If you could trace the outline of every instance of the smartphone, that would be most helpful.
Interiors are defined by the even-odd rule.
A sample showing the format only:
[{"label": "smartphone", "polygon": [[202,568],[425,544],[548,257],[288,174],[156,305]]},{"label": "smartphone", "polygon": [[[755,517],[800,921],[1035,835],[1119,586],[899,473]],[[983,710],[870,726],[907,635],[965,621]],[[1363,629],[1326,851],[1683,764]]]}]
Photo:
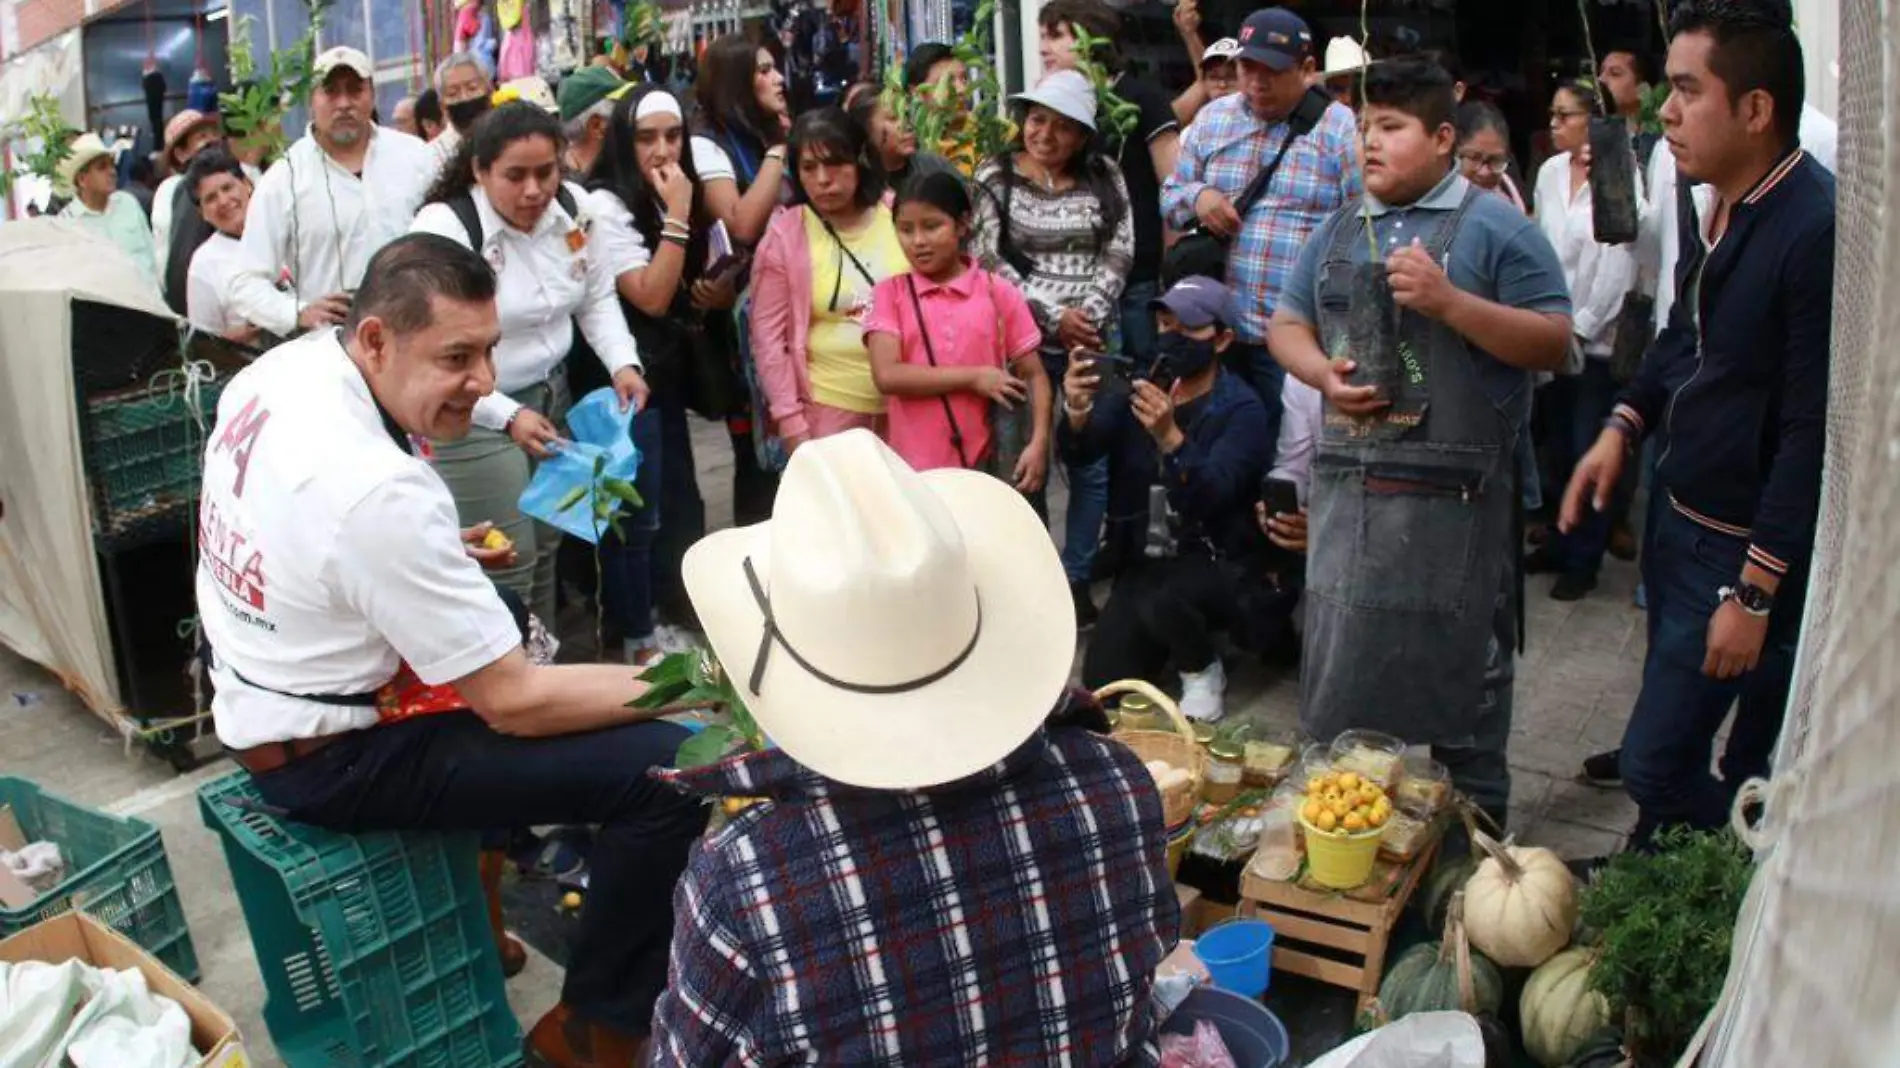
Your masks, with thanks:
[{"label": "smartphone", "polygon": [[1300,512],[1297,485],[1289,479],[1266,476],[1261,480],[1259,500],[1265,505],[1269,515],[1294,514]]},{"label": "smartphone", "polygon": [[745,267],[746,257],[742,252],[728,252],[717,259],[708,269],[703,277],[707,281],[716,283],[722,281],[729,275],[737,272]]},{"label": "smartphone", "polygon": [[1178,375],[1174,370],[1171,362],[1165,354],[1156,358],[1145,374],[1138,376],[1138,378],[1147,380],[1165,393],[1169,392],[1178,380]]}]

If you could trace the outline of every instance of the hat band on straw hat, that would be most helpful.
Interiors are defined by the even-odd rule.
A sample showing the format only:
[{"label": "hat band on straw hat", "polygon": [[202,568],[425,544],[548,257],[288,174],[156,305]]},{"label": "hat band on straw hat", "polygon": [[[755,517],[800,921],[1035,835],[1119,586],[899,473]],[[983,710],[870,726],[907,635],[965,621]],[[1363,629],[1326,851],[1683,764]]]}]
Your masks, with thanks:
[{"label": "hat band on straw hat", "polygon": [[763,618],[763,629],[758,650],[748,682],[749,692],[758,696],[771,650],[776,643],[807,674],[836,689],[867,695],[892,695],[921,689],[950,675],[966,661],[978,645],[982,627],[982,598],[977,597],[975,626],[964,648],[946,665],[926,675],[906,682],[890,684],[862,684],[839,679],[824,672],[805,658],[790,644],[776,624],[770,599],[759,580],[749,555],[743,562],[743,568],[753,596]]}]

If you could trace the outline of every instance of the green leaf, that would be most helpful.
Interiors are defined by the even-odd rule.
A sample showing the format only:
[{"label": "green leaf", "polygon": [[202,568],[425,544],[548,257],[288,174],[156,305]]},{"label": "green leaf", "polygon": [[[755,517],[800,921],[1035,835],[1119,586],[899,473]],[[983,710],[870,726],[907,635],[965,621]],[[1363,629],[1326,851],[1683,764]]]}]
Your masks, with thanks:
[{"label": "green leaf", "polygon": [[582,501],[588,495],[588,487],[582,486],[576,486],[561,497],[557,503],[554,510],[558,512],[565,511]]},{"label": "green leaf", "polygon": [[643,508],[645,504],[644,499],[635,486],[625,480],[617,478],[607,478],[602,480],[601,484],[605,492],[634,508]]},{"label": "green leaf", "polygon": [[675,768],[682,770],[702,767],[720,762],[740,739],[738,733],[731,727],[715,724],[689,737],[676,751]]}]

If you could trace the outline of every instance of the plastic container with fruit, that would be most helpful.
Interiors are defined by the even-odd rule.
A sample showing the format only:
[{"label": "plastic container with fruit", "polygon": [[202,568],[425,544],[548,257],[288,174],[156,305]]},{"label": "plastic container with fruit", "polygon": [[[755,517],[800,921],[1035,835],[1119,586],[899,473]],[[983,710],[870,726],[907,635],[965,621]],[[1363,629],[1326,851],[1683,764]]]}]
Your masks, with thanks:
[{"label": "plastic container with fruit", "polygon": [[1405,743],[1395,736],[1371,730],[1348,730],[1340,734],[1330,746],[1329,755],[1335,770],[1352,772],[1379,785],[1388,793],[1396,789],[1403,777],[1404,767]]},{"label": "plastic container with fruit", "polygon": [[1427,756],[1414,754],[1404,757],[1402,778],[1394,793],[1394,801],[1400,808],[1429,818],[1445,808],[1451,798],[1453,788],[1450,772],[1443,764]]}]

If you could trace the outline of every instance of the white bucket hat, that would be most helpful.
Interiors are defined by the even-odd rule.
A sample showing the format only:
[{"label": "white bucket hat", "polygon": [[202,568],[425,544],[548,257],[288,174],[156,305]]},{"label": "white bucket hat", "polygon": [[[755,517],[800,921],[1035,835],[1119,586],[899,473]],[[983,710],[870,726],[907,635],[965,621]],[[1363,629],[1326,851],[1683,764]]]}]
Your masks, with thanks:
[{"label": "white bucket hat", "polygon": [[1358,72],[1371,65],[1372,61],[1359,42],[1349,37],[1341,36],[1330,39],[1326,47],[1321,77],[1325,79]]},{"label": "white bucket hat", "polygon": [[763,732],[791,758],[829,779],[860,787],[900,790],[943,784],[975,774],[1008,755],[1031,736],[1053,708],[1069,679],[1076,644],[1074,611],[1058,556],[1042,522],[1014,488],[983,473],[954,469],[917,473],[869,431],[860,429],[800,446],[785,470],[769,522],[715,533],[695,544],[683,559],[682,578],[712,647]]},{"label": "white bucket hat", "polygon": [[1076,71],[1064,70],[1051,73],[1030,90],[1011,97],[1013,103],[1042,105],[1082,125],[1091,131],[1096,131],[1096,94],[1088,78]]}]

